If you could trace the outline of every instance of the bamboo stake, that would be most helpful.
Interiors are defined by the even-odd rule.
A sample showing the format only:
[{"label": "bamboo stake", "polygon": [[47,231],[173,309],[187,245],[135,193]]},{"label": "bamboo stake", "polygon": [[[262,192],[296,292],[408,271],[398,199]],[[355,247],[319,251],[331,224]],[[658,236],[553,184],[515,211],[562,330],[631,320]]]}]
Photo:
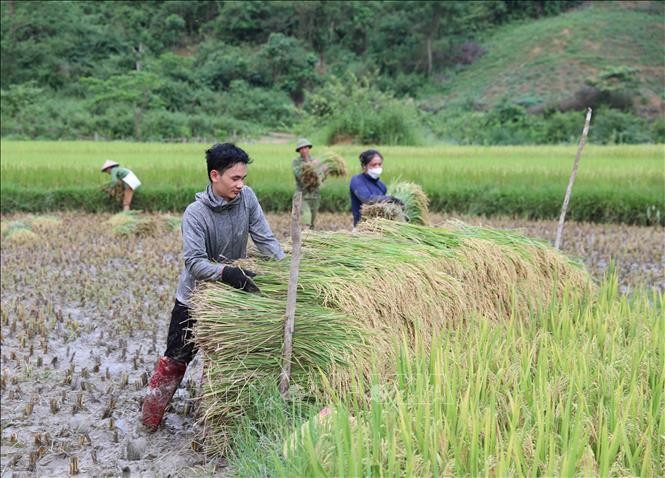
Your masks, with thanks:
[{"label": "bamboo stake", "polygon": [[556,250],[560,249],[563,227],[567,210],[567,209],[576,175],[581,156],[581,153],[585,145],[590,123],[592,113],[592,109],[588,107],[585,123],[578,147],[575,160],[565,195],[558,226],[554,246]]},{"label": "bamboo stake", "polygon": [[298,191],[293,196],[291,224],[292,251],[290,267],[290,272],[287,293],[287,302],[285,315],[284,332],[284,342],[282,366],[280,377],[279,389],[283,398],[286,398],[289,387],[294,327],[299,266],[300,262],[301,241],[300,218],[302,199],[302,192]]}]

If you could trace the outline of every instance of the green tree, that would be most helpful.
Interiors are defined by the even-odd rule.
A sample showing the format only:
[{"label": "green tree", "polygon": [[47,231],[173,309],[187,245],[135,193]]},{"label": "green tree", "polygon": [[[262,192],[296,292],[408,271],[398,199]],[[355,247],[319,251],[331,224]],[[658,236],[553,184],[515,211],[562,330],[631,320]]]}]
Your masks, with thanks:
[{"label": "green tree", "polygon": [[9,88],[0,90],[0,103],[1,121],[4,134],[7,123],[13,123],[16,129],[10,132],[14,134],[25,135],[23,125],[31,119],[26,116],[26,111],[30,105],[37,103],[44,95],[44,89],[37,86],[36,81],[31,81],[26,83],[10,85]]},{"label": "green tree", "polygon": [[268,75],[272,85],[289,93],[295,102],[300,103],[304,100],[303,89],[307,86],[312,84],[315,80],[316,76],[314,69],[316,58],[313,54],[308,52],[297,39],[278,33],[273,33],[269,37],[267,42],[263,45],[260,53],[261,65]]},{"label": "green tree", "polygon": [[155,94],[162,84],[162,80],[156,74],[145,71],[133,71],[129,73],[114,76],[105,80],[94,78],[87,78],[83,79],[91,94],[90,102],[95,106],[102,109],[112,104],[123,104],[131,107],[134,112],[134,138],[140,141],[142,137],[141,126],[144,113],[149,107],[158,107],[163,105],[163,101]]}]

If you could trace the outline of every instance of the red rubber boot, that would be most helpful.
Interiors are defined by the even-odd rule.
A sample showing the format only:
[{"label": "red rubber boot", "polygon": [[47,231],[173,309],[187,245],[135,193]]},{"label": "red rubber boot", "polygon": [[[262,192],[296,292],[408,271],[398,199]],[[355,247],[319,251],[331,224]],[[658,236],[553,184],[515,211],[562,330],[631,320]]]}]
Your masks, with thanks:
[{"label": "red rubber boot", "polygon": [[184,375],[187,367],[186,363],[176,361],[168,357],[161,357],[156,365],[155,370],[149,382],[148,391],[143,403],[142,416],[142,420],[145,427],[150,431],[155,431],[160,424],[165,411],[169,403]]}]

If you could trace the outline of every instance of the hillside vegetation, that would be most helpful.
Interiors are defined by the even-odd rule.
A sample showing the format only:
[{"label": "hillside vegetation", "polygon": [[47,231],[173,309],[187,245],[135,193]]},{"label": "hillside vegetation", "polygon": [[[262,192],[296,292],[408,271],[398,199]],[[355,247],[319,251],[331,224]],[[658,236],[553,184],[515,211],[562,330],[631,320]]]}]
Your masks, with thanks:
[{"label": "hillside vegetation", "polygon": [[127,139],[143,141],[233,139],[254,137],[271,130],[314,136],[318,141],[390,144],[456,143],[465,144],[571,143],[578,139],[585,107],[592,106],[595,112],[589,141],[599,143],[665,142],[663,113],[665,8],[661,2],[497,1],[485,2],[362,2],[358,1],[152,2],[24,2],[1,2],[2,30],[1,51],[2,137],[28,139]]},{"label": "hillside vegetation", "polygon": [[635,82],[632,93],[639,95],[636,109],[645,114],[652,116],[663,112],[663,90],[665,75],[664,51],[665,27],[662,14],[656,14],[640,1],[627,6],[624,2],[593,2],[556,16],[502,28],[481,44],[487,51],[476,62],[451,79],[445,90],[447,99],[479,98],[491,106],[505,96],[525,105],[556,105],[571,98],[587,84],[599,80],[602,74],[623,69],[632,69]]},{"label": "hillside vegetation", "polygon": [[[441,93],[422,102],[423,107],[435,113],[430,122],[438,135],[456,142],[495,144],[573,142],[579,137],[583,116],[579,112],[590,106],[595,110],[590,137],[592,141],[603,143],[663,141],[665,102],[665,24],[662,5],[647,2],[589,2],[557,16],[502,27],[482,42],[485,53],[476,62],[452,75]],[[473,128],[480,123],[482,128]]]}]

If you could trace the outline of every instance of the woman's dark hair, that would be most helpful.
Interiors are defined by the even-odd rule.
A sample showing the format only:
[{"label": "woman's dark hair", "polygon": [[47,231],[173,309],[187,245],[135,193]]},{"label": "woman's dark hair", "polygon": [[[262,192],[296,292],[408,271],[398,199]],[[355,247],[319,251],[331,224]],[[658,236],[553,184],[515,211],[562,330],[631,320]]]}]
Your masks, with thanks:
[{"label": "woman's dark hair", "polygon": [[383,161],[383,157],[377,150],[371,149],[365,151],[361,153],[359,157],[361,165],[364,166],[362,167],[367,166],[374,156],[378,155]]},{"label": "woman's dark hair", "polygon": [[251,160],[245,151],[230,143],[217,143],[206,151],[206,156],[208,175],[209,180],[211,170],[216,170],[221,173],[235,164],[241,162],[247,164],[251,163]]}]

